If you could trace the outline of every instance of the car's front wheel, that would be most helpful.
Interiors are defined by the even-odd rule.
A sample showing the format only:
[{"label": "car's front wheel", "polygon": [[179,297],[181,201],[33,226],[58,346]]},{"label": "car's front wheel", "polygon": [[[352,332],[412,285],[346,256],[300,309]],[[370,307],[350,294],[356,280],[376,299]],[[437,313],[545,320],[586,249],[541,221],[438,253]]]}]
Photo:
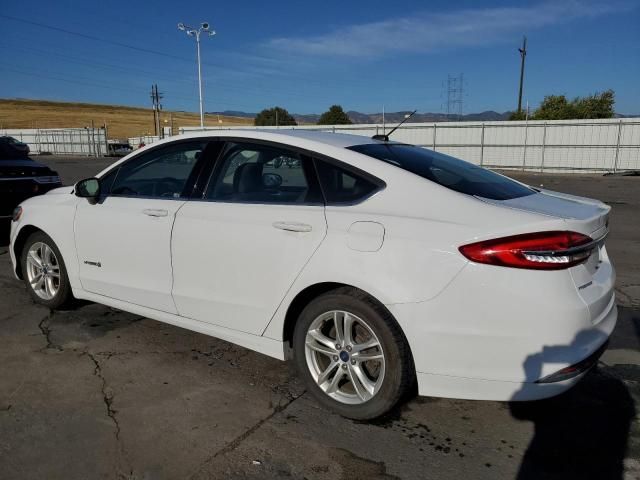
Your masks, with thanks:
[{"label": "car's front wheel", "polygon": [[29,293],[36,303],[40,304],[52,309],[60,308],[71,301],[72,295],[66,268],[61,254],[58,248],[51,238],[43,232],[34,232],[26,240],[22,253],[21,259],[23,278]]},{"label": "car's front wheel", "polygon": [[346,417],[363,420],[372,419],[383,415],[395,406],[411,386],[415,376],[410,352],[405,338],[396,322],[388,312],[364,293],[354,288],[344,287],[327,293],[313,300],[303,311],[298,320],[294,334],[294,356],[297,367],[309,390],[321,404]]}]

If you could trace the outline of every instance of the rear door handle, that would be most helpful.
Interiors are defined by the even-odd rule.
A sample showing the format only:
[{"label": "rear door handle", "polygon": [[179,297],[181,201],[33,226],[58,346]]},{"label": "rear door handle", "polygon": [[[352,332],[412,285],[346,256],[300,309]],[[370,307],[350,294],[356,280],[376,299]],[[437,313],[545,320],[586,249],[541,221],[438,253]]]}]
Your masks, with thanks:
[{"label": "rear door handle", "polygon": [[275,228],[287,231],[298,232],[312,232],[312,225],[297,222],[293,222],[279,221],[272,224],[274,228]]},{"label": "rear door handle", "polygon": [[146,209],[142,212],[146,215],[154,217],[164,217],[168,216],[168,211],[163,209]]}]

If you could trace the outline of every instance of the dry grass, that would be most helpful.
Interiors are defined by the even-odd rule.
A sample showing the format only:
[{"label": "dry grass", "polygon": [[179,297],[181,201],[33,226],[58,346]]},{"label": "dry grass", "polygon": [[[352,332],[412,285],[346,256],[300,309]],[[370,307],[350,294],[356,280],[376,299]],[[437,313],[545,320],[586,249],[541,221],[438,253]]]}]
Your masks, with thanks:
[{"label": "dry grass", "polygon": [[[154,133],[152,109],[148,109],[123,106],[29,100],[0,99],[0,128],[65,128],[90,126],[93,119],[95,127],[107,125],[109,138],[125,138]],[[176,134],[179,126],[199,126],[199,114],[180,112],[172,112],[174,130]],[[209,115],[205,117],[205,125],[253,125],[253,119],[238,117],[220,117],[222,123],[218,123],[218,116]],[[164,125],[169,126],[163,120],[170,120],[170,111],[162,111],[161,118]]]}]

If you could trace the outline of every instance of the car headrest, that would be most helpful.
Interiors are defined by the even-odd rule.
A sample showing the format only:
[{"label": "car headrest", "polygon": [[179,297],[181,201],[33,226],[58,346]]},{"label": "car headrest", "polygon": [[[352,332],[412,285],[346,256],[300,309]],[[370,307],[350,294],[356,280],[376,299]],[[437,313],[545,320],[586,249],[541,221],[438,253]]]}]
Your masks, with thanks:
[{"label": "car headrest", "polygon": [[234,174],[233,187],[235,193],[244,193],[260,191],[262,188],[262,177],[263,165],[255,163],[245,163],[237,168]]}]

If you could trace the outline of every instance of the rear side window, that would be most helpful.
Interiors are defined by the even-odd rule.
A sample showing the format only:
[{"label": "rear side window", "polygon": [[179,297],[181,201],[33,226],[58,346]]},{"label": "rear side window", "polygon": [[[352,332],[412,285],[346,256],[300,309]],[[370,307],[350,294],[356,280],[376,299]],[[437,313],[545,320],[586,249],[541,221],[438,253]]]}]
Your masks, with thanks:
[{"label": "rear side window", "polygon": [[483,168],[453,157],[412,145],[376,143],[347,147],[350,149],[404,169],[452,190],[465,194],[496,200],[507,200],[534,194],[535,191],[514,181]]},{"label": "rear side window", "polygon": [[310,158],[299,155],[295,152],[282,148],[250,143],[230,142],[218,166],[205,197],[211,200],[239,203],[311,204],[322,204],[322,198]]},{"label": "rear side window", "polygon": [[315,159],[316,166],[321,186],[325,196],[327,204],[353,203],[361,201],[367,198],[379,188],[374,182],[345,169],[324,161]]}]

